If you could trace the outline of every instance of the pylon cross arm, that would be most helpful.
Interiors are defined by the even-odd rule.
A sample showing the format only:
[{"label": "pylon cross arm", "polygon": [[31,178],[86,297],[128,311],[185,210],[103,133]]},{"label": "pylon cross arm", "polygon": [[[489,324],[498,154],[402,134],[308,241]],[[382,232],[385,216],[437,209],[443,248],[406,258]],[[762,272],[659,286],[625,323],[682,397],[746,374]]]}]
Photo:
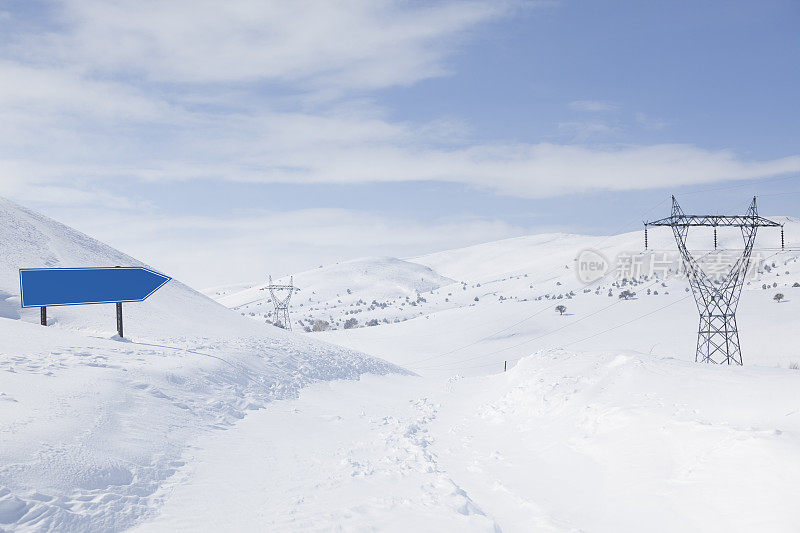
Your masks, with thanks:
[{"label": "pylon cross arm", "polygon": [[697,227],[779,227],[781,224],[757,215],[753,216],[749,215],[737,215],[733,216],[715,215],[674,215],[656,221],[646,222],[646,226],[674,226]]}]

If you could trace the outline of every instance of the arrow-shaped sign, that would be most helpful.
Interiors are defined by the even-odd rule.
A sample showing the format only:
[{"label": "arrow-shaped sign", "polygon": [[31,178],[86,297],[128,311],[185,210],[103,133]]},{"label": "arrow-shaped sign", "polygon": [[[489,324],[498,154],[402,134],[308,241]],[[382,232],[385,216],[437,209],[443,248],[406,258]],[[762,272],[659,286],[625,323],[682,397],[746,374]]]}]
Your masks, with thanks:
[{"label": "arrow-shaped sign", "polygon": [[95,267],[93,268],[32,268],[19,270],[20,278],[21,302],[23,308],[127,302],[143,301],[172,278],[143,267]]}]

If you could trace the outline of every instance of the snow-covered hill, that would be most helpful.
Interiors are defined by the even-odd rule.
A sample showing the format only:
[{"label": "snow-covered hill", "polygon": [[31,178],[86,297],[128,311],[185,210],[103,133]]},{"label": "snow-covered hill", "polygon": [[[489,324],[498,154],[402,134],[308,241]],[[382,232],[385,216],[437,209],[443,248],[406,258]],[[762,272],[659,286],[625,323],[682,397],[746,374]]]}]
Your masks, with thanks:
[{"label": "snow-covered hill", "polygon": [[[745,367],[732,367],[694,363],[698,316],[668,229],[649,232],[650,251],[643,253],[643,232],[604,237],[557,234],[512,239],[408,259],[455,281],[411,297],[391,300],[380,310],[392,323],[360,327],[379,310],[359,302],[374,298],[366,279],[353,305],[325,311],[342,319],[359,309],[359,327],[308,334],[370,353],[415,370],[423,377],[371,377],[356,384],[321,384],[305,390],[288,405],[273,405],[243,422],[232,437],[211,436],[198,451],[185,483],[175,487],[160,516],[141,530],[252,528],[502,531],[773,531],[796,530],[800,444],[800,334],[794,326],[800,319],[800,223],[785,218],[787,251],[781,251],[779,230],[762,231],[738,315]],[[619,268],[588,284],[579,278],[577,260],[587,248],[626,265],[655,263],[654,271]],[[726,266],[733,256],[713,249],[713,233],[697,230],[689,241],[709,270]],[[258,443],[271,451],[244,466],[228,450],[247,450]],[[741,248],[741,234],[719,231],[720,248]],[[304,438],[292,439],[264,428],[282,424]],[[205,488],[222,484],[237,487],[224,495],[210,495]],[[787,296],[780,304],[772,298],[778,291]],[[333,279],[328,291],[342,288]],[[269,487],[260,480],[272,475]]]},{"label": "snow-covered hill", "polygon": [[[610,236],[588,236],[564,234],[535,235],[499,241],[407,259],[400,265],[421,265],[440,278],[435,287],[414,287],[417,293],[393,295],[386,291],[387,279],[373,277],[346,263],[328,269],[349,268],[347,276],[325,275],[327,268],[316,269],[321,274],[306,287],[307,274],[295,276],[295,284],[301,288],[291,310],[295,324],[307,326],[324,319],[333,330],[313,334],[400,363],[422,374],[480,374],[497,369],[539,349],[565,346],[577,349],[616,348],[693,359],[698,313],[684,276],[672,233],[666,228],[649,229],[649,250],[644,250],[643,231]],[[753,259],[752,275],[748,278],[738,316],[745,358],[750,363],[787,366],[800,360],[795,348],[800,341],[790,324],[800,317],[800,309],[790,301],[800,294],[800,262],[800,222],[794,218],[772,217],[785,225],[786,251],[780,251],[780,229],[768,228],[760,230]],[[691,230],[689,243],[708,270],[725,270],[743,244],[738,228],[719,228],[719,250],[713,251],[713,232],[707,228]],[[221,297],[220,301],[262,321],[270,318],[271,306],[268,300],[249,301],[258,288]],[[579,278],[579,260],[587,249],[602,255],[612,267],[606,275],[590,283]],[[772,298],[778,292],[785,293],[786,301],[778,305]],[[623,291],[636,293],[628,300],[618,298]],[[567,307],[563,316],[555,312],[557,304]],[[350,319],[352,328],[345,332],[341,326]]]},{"label": "snow-covered hill", "polygon": [[114,304],[50,308],[48,327],[39,326],[38,309],[19,311],[18,268],[27,267],[142,265],[137,261],[91,238],[11,202],[0,199],[0,299],[0,529],[78,531],[121,530],[147,515],[157,505],[156,489],[182,465],[186,446],[203,433],[230,426],[250,410],[261,408],[272,400],[293,397],[301,387],[318,380],[357,378],[362,373],[402,372],[396,367],[349,350],[249,321],[175,280],[141,304],[125,304],[126,340],[115,337]]},{"label": "snow-covered hill", "polygon": [[[294,316],[301,327],[310,330],[316,320],[327,322],[326,328],[337,329],[342,327],[348,318],[363,318],[357,316],[365,307],[369,309],[370,320],[385,322],[388,316],[395,317],[391,311],[381,312],[389,307],[407,300],[416,302],[419,295],[453,283],[452,279],[441,276],[426,266],[400,259],[384,257],[380,258],[365,258],[335,264],[296,274],[292,277],[294,285],[302,289],[293,299]],[[273,310],[269,291],[265,290],[266,283],[256,284],[245,284],[207,289],[203,292],[226,306],[261,322],[271,321]],[[290,277],[273,280],[277,283],[290,283]]]}]

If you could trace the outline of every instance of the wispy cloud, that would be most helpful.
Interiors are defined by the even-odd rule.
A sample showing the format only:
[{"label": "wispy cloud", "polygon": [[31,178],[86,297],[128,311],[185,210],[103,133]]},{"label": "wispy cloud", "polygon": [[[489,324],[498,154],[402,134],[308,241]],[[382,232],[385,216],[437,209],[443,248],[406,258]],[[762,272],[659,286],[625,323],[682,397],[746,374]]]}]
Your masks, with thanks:
[{"label": "wispy cloud", "polygon": [[[437,4],[357,1],[346,4],[291,2],[141,2],[133,4],[95,0],[65,0],[53,13],[53,30],[45,34],[20,34],[0,49],[0,167],[0,193],[11,190],[18,199],[27,186],[45,198],[44,186],[56,191],[73,188],[76,194],[50,194],[49,198],[87,199],[86,191],[112,180],[170,180],[213,179],[273,183],[350,183],[416,181],[458,182],[495,192],[526,197],[542,197],[600,190],[625,190],[762,177],[800,171],[800,156],[754,161],[729,150],[711,150],[683,144],[631,145],[595,144],[617,128],[613,122],[597,120],[561,122],[560,129],[571,137],[571,143],[522,142],[476,137],[467,122],[450,118],[411,122],[394,119],[368,96],[372,89],[409,84],[448,73],[448,59],[469,30],[515,9],[511,2],[446,2]],[[580,99],[569,104],[575,110],[598,112],[616,109],[616,103]],[[296,98],[305,91],[326,93],[321,100]]]},{"label": "wispy cloud", "polygon": [[284,212],[254,212],[221,217],[199,216],[174,216],[149,212],[136,213],[109,209],[60,208],[48,210],[52,215],[80,230],[89,231],[94,236],[196,287],[205,287],[240,281],[257,281],[269,275],[281,275],[359,256],[409,256],[524,234],[531,229],[496,220],[481,218],[442,219],[423,223],[412,220],[341,209],[307,209]]},{"label": "wispy cloud", "polygon": [[98,0],[67,0],[63,3],[61,21],[64,29],[43,41],[39,38],[29,39],[30,55],[81,65],[95,71],[140,76],[150,81],[175,82],[248,82],[262,80],[278,82],[301,82],[307,86],[329,89],[335,86],[352,89],[367,89],[408,84],[447,73],[445,59],[458,44],[461,34],[466,30],[506,12],[511,4],[507,2],[475,1],[409,4],[390,1],[317,2],[308,0],[255,2],[247,0],[179,0],[168,2],[145,0],[133,3]]},{"label": "wispy cloud", "polygon": [[[437,129],[387,121],[375,116],[359,114],[334,114],[268,113],[254,116],[199,117],[171,140],[169,154],[161,154],[158,147],[140,147],[134,137],[130,142],[131,149],[119,153],[117,143],[93,142],[94,133],[73,138],[68,130],[61,133],[64,143],[86,159],[92,155],[101,162],[94,164],[79,164],[67,153],[50,149],[50,158],[37,164],[0,162],[0,171],[4,179],[0,191],[10,183],[63,183],[91,179],[98,183],[108,180],[171,180],[212,179],[267,183],[351,183],[422,181],[458,182],[501,193],[533,198],[603,190],[631,190],[773,176],[800,171],[800,155],[762,161],[747,159],[730,150],[710,150],[684,144],[620,145],[534,143],[464,143],[442,147]],[[50,137],[57,146],[60,136],[51,132]],[[138,160],[144,150],[150,157]]]},{"label": "wispy cloud", "polygon": [[[440,220],[430,223],[392,219],[366,211],[312,210],[227,216],[172,216],[124,193],[142,182],[176,182],[207,179],[262,183],[375,183],[428,181],[466,184],[479,190],[532,198],[606,190],[631,190],[773,176],[800,171],[800,156],[759,160],[731,151],[681,144],[611,144],[619,125],[619,103],[588,99],[569,102],[569,110],[592,114],[558,122],[561,143],[509,137],[485,138],[476,126],[456,115],[403,121],[381,102],[382,89],[407,86],[450,74],[463,44],[491,21],[510,16],[531,2],[483,0],[422,2],[352,0],[347,2],[212,0],[139,1],[65,0],[41,5],[47,12],[32,21],[15,12],[0,16],[0,193],[40,208],[163,269],[200,285],[251,277],[259,265],[271,264],[276,274],[357,255],[419,253],[514,235],[530,230],[490,219]],[[635,117],[643,126],[658,129],[660,123],[641,113]],[[210,265],[202,273],[196,264]]]}]

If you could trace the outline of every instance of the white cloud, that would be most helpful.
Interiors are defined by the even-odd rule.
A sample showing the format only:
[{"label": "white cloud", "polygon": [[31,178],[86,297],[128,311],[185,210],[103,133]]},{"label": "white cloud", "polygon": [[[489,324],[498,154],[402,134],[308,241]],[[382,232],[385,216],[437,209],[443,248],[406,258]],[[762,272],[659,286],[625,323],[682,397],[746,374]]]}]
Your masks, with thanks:
[{"label": "white cloud", "polygon": [[137,213],[112,210],[51,208],[46,213],[196,287],[205,287],[240,281],[256,281],[265,279],[269,273],[278,276],[360,256],[410,256],[525,234],[527,229],[495,220],[479,219],[437,220],[429,223],[378,216],[365,212],[336,209],[311,209],[282,212],[256,212],[223,217],[186,216],[176,217],[150,212]]},{"label": "white cloud", "polygon": [[[417,123],[394,121],[374,101],[342,96],[321,104],[263,98],[253,80],[286,81],[290,86],[344,91],[410,83],[446,71],[446,59],[466,30],[511,8],[509,3],[449,2],[434,5],[352,1],[344,7],[326,2],[157,2],[131,3],[94,0],[66,0],[61,8],[61,30],[46,37],[31,35],[30,50],[0,64],[0,75],[9,81],[0,87],[0,192],[10,188],[18,198],[21,188],[50,187],[54,201],[86,202],[87,188],[107,181],[216,179],[274,183],[352,183],[414,181],[458,182],[501,193],[527,197],[542,197],[599,190],[625,190],[772,176],[800,170],[798,156],[762,161],[746,159],[733,152],[678,144],[644,146],[584,144],[616,127],[600,120],[560,124],[580,144],[524,143],[473,138],[469,126],[456,118]],[[575,109],[597,111],[614,109],[615,104],[582,99],[569,104]],[[165,86],[144,84],[137,76],[176,83]]]},{"label": "white cloud", "polygon": [[[533,198],[606,190],[634,190],[768,177],[800,171],[800,155],[762,161],[745,158],[730,150],[710,150],[684,144],[632,145],[609,145],[534,143],[499,143],[461,142],[450,146],[442,141],[440,128],[387,121],[375,115],[355,113],[316,115],[297,113],[265,113],[253,116],[195,117],[170,140],[168,157],[159,156],[164,147],[155,147],[142,158],[140,151],[116,152],[120,143],[106,144],[63,131],[64,141],[55,136],[51,144],[71,146],[84,160],[92,155],[99,161],[91,165],[71,158],[69,149],[33,165],[0,159],[0,178],[11,183],[31,182],[61,184],[77,179],[110,180],[166,180],[215,179],[264,183],[356,183],[414,181],[437,181],[463,183],[495,192]],[[80,147],[90,145],[92,154]]]},{"label": "white cloud", "polygon": [[143,93],[137,89],[115,82],[93,80],[85,77],[81,72],[73,68],[33,66],[11,61],[0,61],[0,112],[6,114],[13,110],[24,110],[26,114],[36,116],[58,114],[67,114],[124,120],[134,118],[138,120],[163,120],[171,110],[166,104]]},{"label": "white cloud", "polygon": [[[516,0],[427,3],[383,1],[309,2],[178,0],[172,1],[66,0],[57,4],[52,33],[11,36],[0,48],[0,193],[43,208],[54,215],[192,283],[201,285],[282,273],[363,254],[413,254],[519,234],[525,229],[490,220],[438,221],[428,224],[341,210],[316,210],[217,217],[174,217],[108,191],[132,190],[138,181],[213,179],[269,183],[348,183],[430,181],[461,183],[489,191],[532,198],[605,190],[632,190],[774,176],[800,171],[800,156],[758,161],[727,150],[709,150],[685,144],[601,145],[586,142],[615,128],[606,121],[590,120],[560,124],[577,145],[478,138],[471,125],[457,117],[437,117],[427,122],[401,121],[371,98],[375,89],[407,85],[449,73],[449,60],[475,27],[514,11]],[[568,104],[573,111],[612,112],[620,105],[604,101],[578,100]],[[643,115],[636,117],[642,125],[657,124]]]},{"label": "white cloud", "polygon": [[326,88],[339,87],[365,89],[410,84],[426,78],[443,75],[447,70],[445,60],[465,30],[495,17],[509,10],[509,2],[474,1],[408,4],[394,1],[352,0],[343,3],[306,0],[282,1],[216,0],[144,0],[136,2],[97,0],[67,0],[63,5],[63,19],[67,29],[41,44],[31,43],[33,53],[107,72],[135,73],[155,81],[180,82],[220,82],[264,80],[301,82]]},{"label": "white cloud", "polygon": [[[385,2],[350,2],[345,7],[326,2],[235,2],[199,4],[187,1],[130,3],[93,0],[69,0],[62,4],[61,32],[31,36],[28,50],[0,64],[0,194],[52,204],[129,204],[101,188],[106,181],[218,179],[272,183],[354,183],[412,181],[457,182],[500,193],[535,198],[600,190],[628,190],[773,176],[800,171],[800,156],[761,161],[747,159],[733,152],[679,144],[662,144],[649,146],[495,142],[473,138],[469,126],[455,117],[420,123],[394,121],[372,101],[343,96],[347,91],[412,83],[447,71],[447,59],[465,31],[510,9],[508,3],[452,2],[434,5]],[[258,95],[253,80],[285,81],[289,86],[338,91],[340,96],[321,105],[293,101],[274,103]],[[600,120],[560,124],[580,143],[615,128]],[[618,107],[610,102],[580,100],[569,103],[575,110],[608,111]],[[136,76],[179,84],[149,85]]]}]

